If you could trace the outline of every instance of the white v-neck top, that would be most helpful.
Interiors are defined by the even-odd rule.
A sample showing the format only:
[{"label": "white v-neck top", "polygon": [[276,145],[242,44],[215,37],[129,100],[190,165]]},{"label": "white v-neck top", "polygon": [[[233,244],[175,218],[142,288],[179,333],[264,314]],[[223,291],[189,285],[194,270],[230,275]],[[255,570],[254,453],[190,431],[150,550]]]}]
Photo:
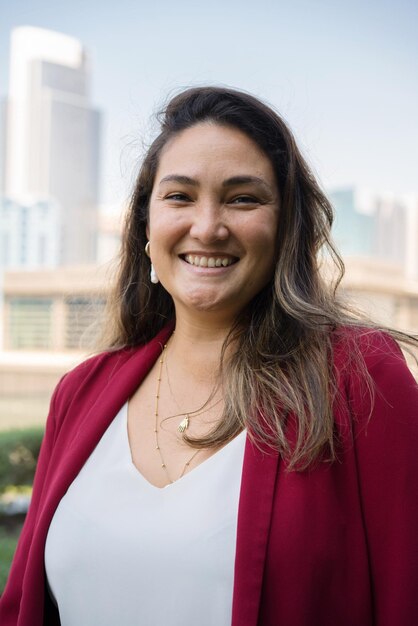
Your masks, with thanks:
[{"label": "white v-neck top", "polygon": [[238,506],[245,441],[245,431],[223,448],[177,481],[161,489],[150,484],[140,473],[132,462],[127,430],[127,404],[125,404],[106,431],[91,455],[61,501],[51,522],[45,548],[45,562],[48,584],[58,606],[62,626],[214,626],[229,626],[231,622],[233,582]]}]

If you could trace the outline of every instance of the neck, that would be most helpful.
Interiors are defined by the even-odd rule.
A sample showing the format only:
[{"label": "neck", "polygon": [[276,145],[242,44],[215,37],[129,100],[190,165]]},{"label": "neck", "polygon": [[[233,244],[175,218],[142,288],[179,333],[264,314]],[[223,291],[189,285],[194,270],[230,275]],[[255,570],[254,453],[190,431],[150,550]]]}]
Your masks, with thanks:
[{"label": "neck", "polygon": [[200,320],[186,320],[181,317],[177,317],[175,333],[170,340],[169,353],[170,361],[178,370],[188,374],[194,380],[200,380],[213,384],[219,368],[222,347],[230,329],[230,325],[204,323]]}]

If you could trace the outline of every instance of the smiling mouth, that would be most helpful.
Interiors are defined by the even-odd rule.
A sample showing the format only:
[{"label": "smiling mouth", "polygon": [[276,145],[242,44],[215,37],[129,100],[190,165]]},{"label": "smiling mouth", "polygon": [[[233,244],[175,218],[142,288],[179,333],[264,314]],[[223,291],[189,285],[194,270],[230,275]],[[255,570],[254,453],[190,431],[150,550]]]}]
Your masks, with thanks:
[{"label": "smiling mouth", "polygon": [[185,254],[180,257],[189,264],[199,267],[207,267],[211,268],[220,267],[227,267],[235,263],[239,260],[237,257],[215,256],[206,256],[189,254]]}]

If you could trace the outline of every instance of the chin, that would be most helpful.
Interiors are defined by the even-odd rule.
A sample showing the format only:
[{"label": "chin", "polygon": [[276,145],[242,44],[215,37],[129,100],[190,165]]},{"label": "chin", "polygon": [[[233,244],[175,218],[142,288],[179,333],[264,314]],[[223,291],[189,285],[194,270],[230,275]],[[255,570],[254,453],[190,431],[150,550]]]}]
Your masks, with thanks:
[{"label": "chin", "polygon": [[189,310],[193,310],[197,312],[206,312],[210,313],[214,312],[227,315],[231,314],[231,309],[236,309],[236,298],[230,297],[226,300],[225,298],[220,298],[218,294],[193,294],[184,299],[183,303]]},{"label": "chin", "polygon": [[189,309],[201,312],[206,312],[219,311],[221,312],[224,307],[221,303],[215,301],[205,300],[197,300],[186,303]]}]

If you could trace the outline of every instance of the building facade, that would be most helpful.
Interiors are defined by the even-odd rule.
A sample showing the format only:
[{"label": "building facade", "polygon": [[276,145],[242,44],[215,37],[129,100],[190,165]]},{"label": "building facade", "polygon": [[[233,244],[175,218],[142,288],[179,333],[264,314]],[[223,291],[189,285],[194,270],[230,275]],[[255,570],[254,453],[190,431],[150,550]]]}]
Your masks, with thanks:
[{"label": "building facade", "polygon": [[3,350],[8,351],[22,350],[31,351],[47,351],[52,353],[73,351],[86,352],[93,348],[100,316],[104,309],[106,286],[106,274],[104,268],[89,266],[71,267],[53,270],[24,272],[14,271],[5,272],[3,288],[4,292],[3,313],[4,329]]},{"label": "building facade", "polygon": [[4,189],[7,196],[14,198],[33,196],[49,197],[60,205],[62,210],[61,229],[61,260],[63,264],[74,264],[94,262],[96,257],[96,244],[100,135],[100,113],[90,105],[90,71],[86,52],[80,42],[66,35],[34,27],[19,27],[12,32],[11,45],[9,94],[6,112],[6,138],[4,177]]}]

